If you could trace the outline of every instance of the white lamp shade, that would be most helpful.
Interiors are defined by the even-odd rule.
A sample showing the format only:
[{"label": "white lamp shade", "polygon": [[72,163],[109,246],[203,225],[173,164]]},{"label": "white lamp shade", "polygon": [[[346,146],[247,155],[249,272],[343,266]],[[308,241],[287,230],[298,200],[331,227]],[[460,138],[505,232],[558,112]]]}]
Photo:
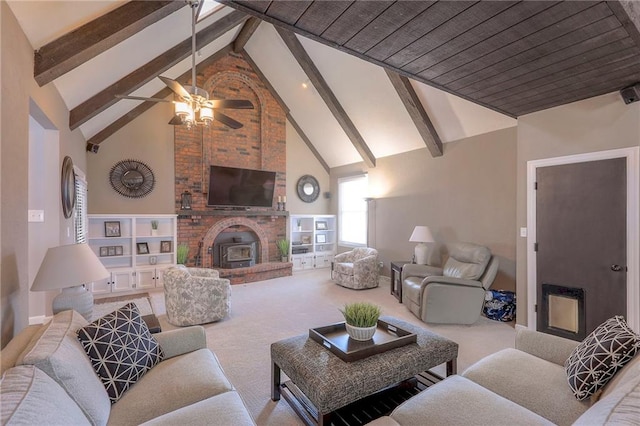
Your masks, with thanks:
[{"label": "white lamp shade", "polygon": [[200,120],[201,120],[206,123],[210,123],[213,119],[214,116],[213,109],[205,107],[204,107],[200,109]]},{"label": "white lamp shade", "polygon": [[92,250],[87,244],[73,244],[49,248],[31,287],[31,291],[48,291],[78,286],[109,277],[110,273],[106,269]]},{"label": "white lamp shade", "polygon": [[426,243],[427,242],[433,242],[435,241],[430,230],[427,226],[416,226],[413,232],[410,237],[409,241],[414,242]]}]

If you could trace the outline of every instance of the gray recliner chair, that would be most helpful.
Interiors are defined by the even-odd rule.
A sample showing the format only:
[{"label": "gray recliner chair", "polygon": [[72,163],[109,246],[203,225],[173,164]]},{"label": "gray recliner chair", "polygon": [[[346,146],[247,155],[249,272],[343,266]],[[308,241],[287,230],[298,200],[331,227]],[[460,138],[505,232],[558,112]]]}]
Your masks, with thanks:
[{"label": "gray recliner chair", "polygon": [[498,259],[493,256],[488,248],[470,243],[453,243],[448,245],[449,256],[443,268],[425,265],[408,264],[403,267],[402,274],[402,303],[415,315],[423,321],[429,323],[473,324],[477,321],[481,313],[486,290],[492,285],[498,270]]}]

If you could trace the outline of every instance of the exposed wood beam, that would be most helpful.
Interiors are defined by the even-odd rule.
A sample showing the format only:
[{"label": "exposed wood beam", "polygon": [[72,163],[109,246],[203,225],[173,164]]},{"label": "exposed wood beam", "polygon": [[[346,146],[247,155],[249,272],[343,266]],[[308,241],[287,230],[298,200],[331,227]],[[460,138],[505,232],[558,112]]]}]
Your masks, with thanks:
[{"label": "exposed wood beam", "polygon": [[186,3],[170,1],[130,1],[110,12],[103,15],[47,44],[36,51],[34,55],[34,77],[39,86],[43,86],[147,27],[183,7]]},{"label": "exposed wood beam", "polygon": [[438,157],[443,155],[443,149],[441,140],[427,113],[424,108],[419,99],[408,78],[407,78],[387,69],[384,69],[388,76],[416,127],[433,157]]},{"label": "exposed wood beam", "polygon": [[[69,124],[71,131],[114,104],[118,99],[114,96],[119,94],[127,95],[139,88],[160,74],[186,58],[191,54],[191,37],[190,37],[152,60],[71,110]],[[242,12],[234,11],[197,33],[196,49],[200,49],[247,19],[247,15]]]},{"label": "exposed wood beam", "polygon": [[635,1],[607,1],[607,3],[611,9],[618,18],[629,35],[634,40],[637,45],[640,45],[640,4]]},{"label": "exposed wood beam", "polygon": [[370,167],[375,167],[376,163],[376,159],[364,140],[330,88],[294,33],[277,26],[275,26],[277,31],[322,98],[351,141],[355,148],[362,158],[365,163]]},{"label": "exposed wood beam", "polygon": [[[98,133],[87,140],[87,151],[91,151],[90,147],[98,145],[127,124],[158,103],[157,102],[145,101],[106,127]],[[214,63],[221,58],[227,55],[232,49],[232,45],[229,44],[204,60],[199,63],[196,67],[196,72],[200,72],[210,65]],[[175,93],[170,89],[166,87],[152,96],[154,98],[165,98]],[[183,84],[187,83],[191,77],[191,70],[187,70],[175,80]]]},{"label": "exposed wood beam", "polygon": [[312,153],[328,174],[330,172],[330,168],[324,159],[292,116],[288,107],[267,78],[260,69],[247,52],[243,49],[242,53],[243,57],[252,67],[263,83],[285,112],[288,120]]},{"label": "exposed wood beam", "polygon": [[320,154],[315,148],[311,141],[306,135],[302,129],[295,120],[289,112],[287,115],[287,119],[294,128],[300,137],[305,143],[309,149],[320,163],[326,172],[330,174],[330,169],[328,165],[324,160]]},{"label": "exposed wood beam", "polygon": [[246,21],[241,30],[236,38],[233,43],[233,50],[235,53],[239,53],[243,51],[245,46],[260,24],[261,20],[255,17],[251,17]]}]

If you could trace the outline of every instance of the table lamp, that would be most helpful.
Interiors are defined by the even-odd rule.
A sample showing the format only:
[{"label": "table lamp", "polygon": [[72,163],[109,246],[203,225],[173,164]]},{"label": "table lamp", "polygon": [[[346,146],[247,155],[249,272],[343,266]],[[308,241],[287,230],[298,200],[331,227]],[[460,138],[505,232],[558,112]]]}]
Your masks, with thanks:
[{"label": "table lamp", "polygon": [[423,265],[427,264],[428,252],[428,248],[425,243],[433,242],[435,241],[430,230],[427,226],[416,226],[414,229],[409,241],[414,242],[418,242],[415,248],[415,260],[417,264],[421,264]]},{"label": "table lamp", "polygon": [[110,273],[106,269],[92,250],[87,244],[72,244],[49,248],[47,252],[31,287],[31,291],[48,291],[62,289],[61,293],[54,298],[52,303],[53,313],[71,309],[79,313],[86,319],[90,321],[93,309],[93,294],[84,286],[89,283],[109,277]]}]

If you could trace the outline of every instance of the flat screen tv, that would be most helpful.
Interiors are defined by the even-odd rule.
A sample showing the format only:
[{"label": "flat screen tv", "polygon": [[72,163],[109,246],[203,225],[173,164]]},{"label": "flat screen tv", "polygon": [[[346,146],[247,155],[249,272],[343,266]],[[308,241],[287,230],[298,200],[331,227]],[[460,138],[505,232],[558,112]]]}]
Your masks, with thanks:
[{"label": "flat screen tv", "polygon": [[218,206],[223,207],[272,207],[276,176],[276,172],[259,170],[218,166],[211,165],[210,170],[207,205],[214,207]]}]

